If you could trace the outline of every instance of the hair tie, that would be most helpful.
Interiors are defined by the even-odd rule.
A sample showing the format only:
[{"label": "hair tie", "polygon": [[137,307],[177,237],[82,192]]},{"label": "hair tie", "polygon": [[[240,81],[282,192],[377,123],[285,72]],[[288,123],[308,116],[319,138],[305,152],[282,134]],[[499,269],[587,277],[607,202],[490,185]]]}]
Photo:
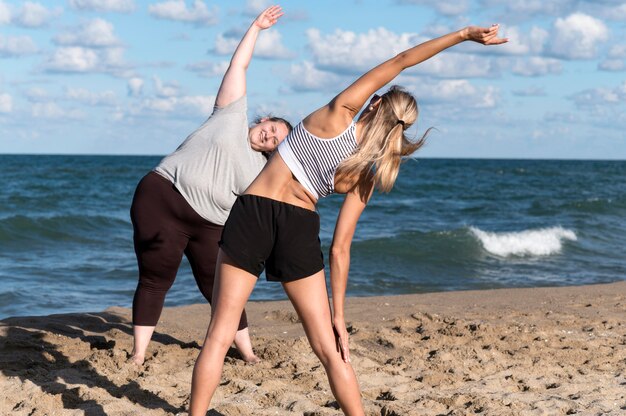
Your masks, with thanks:
[{"label": "hair tie", "polygon": [[397,122],[397,124],[401,124],[404,129],[405,125],[405,124],[404,120],[398,119]]}]

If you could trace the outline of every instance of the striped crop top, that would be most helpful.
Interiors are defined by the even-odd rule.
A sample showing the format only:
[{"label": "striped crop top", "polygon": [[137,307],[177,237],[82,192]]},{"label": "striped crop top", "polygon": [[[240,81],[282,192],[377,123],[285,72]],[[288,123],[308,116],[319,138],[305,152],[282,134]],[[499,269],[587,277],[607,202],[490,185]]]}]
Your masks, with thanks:
[{"label": "striped crop top", "polygon": [[334,179],[337,168],[341,162],[354,153],[357,146],[355,134],[355,122],[351,123],[345,131],[336,137],[328,139],[319,138],[307,131],[301,121],[278,147],[279,153],[297,180],[317,199],[324,197],[334,192]]}]

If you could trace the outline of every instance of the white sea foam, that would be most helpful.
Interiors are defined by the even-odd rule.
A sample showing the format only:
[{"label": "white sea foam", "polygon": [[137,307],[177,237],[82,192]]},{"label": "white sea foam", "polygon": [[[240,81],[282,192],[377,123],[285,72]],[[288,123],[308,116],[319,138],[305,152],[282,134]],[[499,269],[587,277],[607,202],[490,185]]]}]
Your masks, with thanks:
[{"label": "white sea foam", "polygon": [[470,227],[470,231],[480,242],[485,250],[492,254],[504,257],[509,256],[545,256],[555,254],[561,252],[563,240],[577,241],[577,237],[575,233],[569,229],[565,229],[559,226],[547,228],[519,231],[521,232],[486,232],[474,227]]}]

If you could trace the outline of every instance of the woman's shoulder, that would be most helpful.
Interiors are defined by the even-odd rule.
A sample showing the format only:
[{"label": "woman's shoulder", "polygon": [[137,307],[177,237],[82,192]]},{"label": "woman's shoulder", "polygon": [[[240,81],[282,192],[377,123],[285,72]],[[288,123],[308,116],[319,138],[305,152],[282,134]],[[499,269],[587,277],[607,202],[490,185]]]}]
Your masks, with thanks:
[{"label": "woman's shoulder", "polygon": [[348,111],[343,111],[331,108],[331,106],[327,105],[310,114],[302,120],[302,124],[307,131],[316,136],[322,138],[332,138],[341,134],[350,126],[353,121],[353,118]]},{"label": "woman's shoulder", "polygon": [[240,113],[247,114],[247,96],[244,94],[243,96],[223,106],[214,105],[212,116],[227,114],[235,114]]}]

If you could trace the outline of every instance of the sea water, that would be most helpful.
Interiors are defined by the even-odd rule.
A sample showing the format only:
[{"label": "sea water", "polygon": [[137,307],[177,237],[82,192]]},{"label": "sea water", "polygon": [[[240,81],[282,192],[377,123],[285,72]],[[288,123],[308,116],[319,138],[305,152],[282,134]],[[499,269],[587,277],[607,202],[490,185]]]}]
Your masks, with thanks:
[{"label": "sea water", "polygon": [[[395,189],[389,194],[375,194],[359,222],[352,246],[347,296],[365,296],[492,288],[577,285],[626,280],[626,161],[412,159],[403,164]],[[137,270],[129,212],[135,186],[161,159],[157,156],[90,156],[0,155],[0,170],[4,179],[0,194],[0,317],[101,310],[114,305],[130,307],[137,282]],[[166,299],[166,306],[204,302],[185,259]],[[321,239],[326,259],[342,197],[335,194],[317,204],[321,220]],[[260,280],[251,297],[256,300],[284,299],[281,285]]]}]

